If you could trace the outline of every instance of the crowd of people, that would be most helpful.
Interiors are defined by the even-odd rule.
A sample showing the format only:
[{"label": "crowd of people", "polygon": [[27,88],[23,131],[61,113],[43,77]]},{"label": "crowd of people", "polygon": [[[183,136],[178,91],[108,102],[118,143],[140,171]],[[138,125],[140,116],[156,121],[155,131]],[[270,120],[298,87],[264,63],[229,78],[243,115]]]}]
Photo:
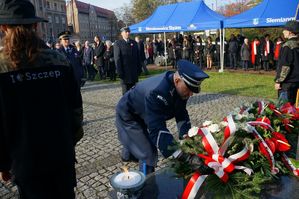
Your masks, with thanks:
[{"label": "crowd of people", "polygon": [[[220,66],[220,40],[219,36],[214,39],[210,36],[206,37],[204,41],[201,36],[197,35],[174,35],[173,38],[167,39],[165,52],[164,46],[165,46],[161,38],[153,40],[146,38],[144,46],[145,46],[145,52],[147,60],[147,63],[154,63],[155,58],[159,56],[164,56],[166,51],[169,61],[169,63],[175,67],[178,60],[182,59],[186,59],[194,63],[203,69],[212,69],[212,67],[219,68]],[[276,69],[280,50],[283,39],[280,37],[276,38],[274,42],[270,40],[270,35],[267,34],[259,38],[257,37],[251,41],[247,38],[239,34],[236,36],[232,34],[229,40],[224,42],[225,49],[224,56],[224,64],[227,68],[236,69],[242,69],[247,70],[251,68],[254,70],[263,70],[267,71]]]},{"label": "crowd of people", "polygon": [[[135,37],[139,52],[138,58],[141,64],[142,70],[145,74],[148,74],[147,64],[157,64],[157,60],[164,60],[165,53],[167,53],[168,63],[175,68],[177,67],[177,61],[181,59],[185,59],[199,66],[198,68],[210,70],[213,68],[220,69],[220,37],[214,39],[210,36],[206,37],[204,41],[200,35],[176,35],[166,40],[166,51],[165,45],[161,37],[154,39],[147,37],[143,40],[138,36]],[[236,36],[232,34],[229,40],[224,42],[225,49],[224,56],[224,66],[229,69],[258,70],[276,70],[280,51],[283,41],[283,37],[278,37],[272,42],[268,33],[260,38],[256,37],[251,41],[246,37],[239,34]],[[117,69],[114,57],[114,41],[107,40],[102,41],[100,36],[96,35],[93,41],[85,41],[83,45],[79,40],[72,44],[68,41],[65,45],[64,38],[70,40],[71,34],[69,31],[61,33],[67,35],[63,38],[59,34],[59,40],[54,44],[47,42],[47,44],[50,48],[55,49],[66,54],[65,50],[68,46],[76,51],[74,54],[77,60],[75,65],[80,65],[80,72],[76,72],[81,76],[81,87],[86,80],[93,81],[98,73],[100,80],[104,80],[108,77],[111,81],[115,81],[117,76]]]}]

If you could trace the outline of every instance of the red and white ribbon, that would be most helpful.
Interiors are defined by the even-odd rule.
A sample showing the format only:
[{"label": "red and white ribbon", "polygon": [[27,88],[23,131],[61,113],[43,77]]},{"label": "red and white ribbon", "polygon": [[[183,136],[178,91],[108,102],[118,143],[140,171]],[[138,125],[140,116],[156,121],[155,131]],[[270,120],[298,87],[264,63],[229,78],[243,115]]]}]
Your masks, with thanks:
[{"label": "red and white ribbon", "polygon": [[236,125],[232,117],[232,115],[228,115],[230,116],[227,116],[227,120],[228,124],[225,129],[224,132],[224,136],[225,140],[231,136],[233,136],[237,129]]},{"label": "red and white ribbon", "polygon": [[287,167],[292,171],[295,176],[299,176],[299,168],[296,168],[290,160],[285,153],[282,153],[282,160]]},{"label": "red and white ribbon", "polygon": [[266,103],[265,105],[264,101],[258,101],[258,114],[261,115],[264,111],[266,107]]},{"label": "red and white ribbon", "polygon": [[182,199],[191,199],[195,198],[196,195],[199,189],[205,180],[208,175],[200,175],[200,173],[199,172],[195,172],[188,183],[186,187],[182,196]]},{"label": "red and white ribbon", "polygon": [[252,121],[254,122],[250,122],[246,123],[252,128],[249,128],[247,129],[249,133],[253,133],[253,134],[262,144],[265,149],[267,153],[266,156],[269,162],[271,167],[271,171],[273,174],[277,174],[279,171],[279,169],[275,167],[275,161],[274,156],[271,150],[268,145],[263,138],[258,132],[255,128],[254,126],[268,126],[273,132],[273,128],[268,124],[264,122],[256,121]]}]

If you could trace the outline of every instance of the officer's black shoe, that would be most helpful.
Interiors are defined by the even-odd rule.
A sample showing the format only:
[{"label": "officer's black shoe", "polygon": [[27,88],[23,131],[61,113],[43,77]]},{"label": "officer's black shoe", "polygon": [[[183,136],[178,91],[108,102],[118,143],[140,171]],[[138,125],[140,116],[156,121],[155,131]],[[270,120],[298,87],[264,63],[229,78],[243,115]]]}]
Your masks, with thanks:
[{"label": "officer's black shoe", "polygon": [[125,158],[121,157],[121,160],[124,162],[139,162],[139,160],[131,154],[130,154],[129,158]]}]

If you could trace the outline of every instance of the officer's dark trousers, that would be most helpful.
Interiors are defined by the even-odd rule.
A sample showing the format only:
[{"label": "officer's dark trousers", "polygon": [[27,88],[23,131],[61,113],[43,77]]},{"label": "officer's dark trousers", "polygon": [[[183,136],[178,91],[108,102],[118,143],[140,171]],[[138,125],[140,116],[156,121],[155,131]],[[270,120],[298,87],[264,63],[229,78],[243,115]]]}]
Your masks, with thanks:
[{"label": "officer's dark trousers", "polygon": [[[141,165],[145,161],[146,165],[155,167],[157,160],[157,150],[153,143],[151,142],[146,126],[141,118],[134,114],[130,113],[129,108],[120,101],[120,102],[116,110],[116,125],[118,132],[118,137],[122,145],[127,148],[139,161]],[[142,168],[142,165],[139,166]]]}]

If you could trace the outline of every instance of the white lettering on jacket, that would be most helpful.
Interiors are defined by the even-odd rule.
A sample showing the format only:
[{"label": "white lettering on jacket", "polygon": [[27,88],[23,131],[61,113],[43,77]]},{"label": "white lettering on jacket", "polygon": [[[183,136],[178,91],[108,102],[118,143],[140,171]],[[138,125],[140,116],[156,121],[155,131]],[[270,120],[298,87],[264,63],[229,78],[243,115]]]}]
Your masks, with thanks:
[{"label": "white lettering on jacket", "polygon": [[55,70],[53,71],[35,72],[25,72],[24,74],[22,73],[18,73],[10,75],[11,79],[13,84],[19,82],[27,81],[31,81],[45,79],[55,78],[56,79],[60,77],[61,76],[61,72],[59,70]]}]

